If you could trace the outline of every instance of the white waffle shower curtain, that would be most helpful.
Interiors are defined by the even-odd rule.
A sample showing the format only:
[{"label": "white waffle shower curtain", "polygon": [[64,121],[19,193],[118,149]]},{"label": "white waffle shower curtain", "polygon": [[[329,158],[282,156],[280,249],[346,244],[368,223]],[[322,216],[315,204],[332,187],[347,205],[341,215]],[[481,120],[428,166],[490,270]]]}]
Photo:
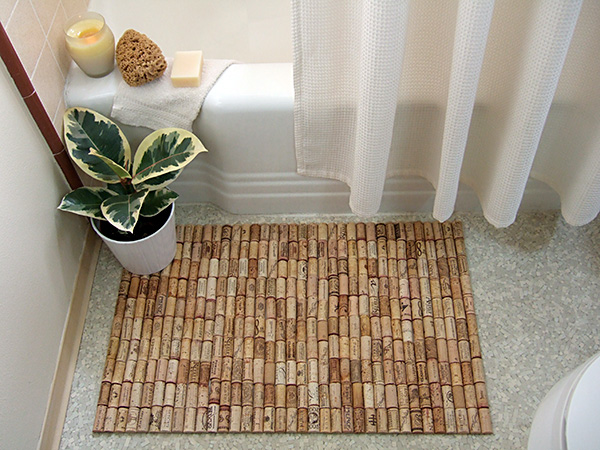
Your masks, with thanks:
[{"label": "white waffle shower curtain", "polygon": [[582,225],[594,219],[600,210],[600,25],[600,2],[593,0],[453,0],[292,0],[295,101],[295,138],[298,172],[305,175],[338,179],[350,185],[350,208],[359,215],[370,216],[378,211],[386,177],[414,175],[426,177],[436,189],[433,217],[446,221],[453,214],[459,180],[475,189],[487,220],[499,228],[510,225],[515,219],[529,176],[549,184],[560,196],[563,217],[572,225]]}]

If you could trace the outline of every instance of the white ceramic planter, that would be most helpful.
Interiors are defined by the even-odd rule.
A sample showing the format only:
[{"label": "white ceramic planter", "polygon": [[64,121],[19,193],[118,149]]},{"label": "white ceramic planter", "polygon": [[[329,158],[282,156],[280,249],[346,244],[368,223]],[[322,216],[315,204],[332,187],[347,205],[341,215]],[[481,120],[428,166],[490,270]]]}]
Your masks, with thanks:
[{"label": "white ceramic planter", "polygon": [[101,234],[95,224],[95,220],[90,220],[94,230],[102,239],[112,252],[124,268],[133,273],[143,275],[154,273],[162,270],[172,261],[175,255],[176,249],[175,217],[174,212],[175,208],[173,203],[171,208],[171,212],[167,221],[160,229],[151,235],[137,241],[125,242],[118,241],[108,238]]}]

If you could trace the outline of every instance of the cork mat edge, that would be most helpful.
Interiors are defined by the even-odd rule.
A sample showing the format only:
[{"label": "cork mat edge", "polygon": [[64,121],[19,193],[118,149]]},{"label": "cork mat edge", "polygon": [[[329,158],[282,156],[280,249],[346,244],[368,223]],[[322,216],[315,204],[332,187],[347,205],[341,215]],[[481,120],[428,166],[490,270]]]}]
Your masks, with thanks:
[{"label": "cork mat edge", "polygon": [[490,434],[492,430],[479,338],[461,221],[433,222],[194,225],[177,226],[177,251],[174,261],[161,272],[142,277],[123,270],[113,320],[94,424],[93,432],[281,432]]}]

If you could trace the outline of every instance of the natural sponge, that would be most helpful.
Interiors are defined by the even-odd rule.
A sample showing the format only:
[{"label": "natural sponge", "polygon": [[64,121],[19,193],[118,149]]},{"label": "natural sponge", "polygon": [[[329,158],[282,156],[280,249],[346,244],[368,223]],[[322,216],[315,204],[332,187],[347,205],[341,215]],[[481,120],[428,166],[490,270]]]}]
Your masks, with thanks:
[{"label": "natural sponge", "polygon": [[139,86],[159,78],[164,72],[167,66],[166,60],[160,48],[150,39],[145,35],[130,28],[122,35],[117,44],[116,49],[116,58],[117,64],[125,82],[132,86]]}]

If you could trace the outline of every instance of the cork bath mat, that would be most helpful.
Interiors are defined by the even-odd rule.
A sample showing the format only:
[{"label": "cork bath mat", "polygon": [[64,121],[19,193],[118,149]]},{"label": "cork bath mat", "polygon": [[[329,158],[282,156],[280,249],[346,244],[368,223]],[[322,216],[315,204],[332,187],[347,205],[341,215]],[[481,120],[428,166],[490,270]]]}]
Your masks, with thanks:
[{"label": "cork bath mat", "polygon": [[343,433],[492,433],[476,320],[461,222],[429,223],[398,223],[198,225],[178,226],[177,254],[170,267],[148,277],[122,273],[94,426],[95,432],[304,432]]}]

